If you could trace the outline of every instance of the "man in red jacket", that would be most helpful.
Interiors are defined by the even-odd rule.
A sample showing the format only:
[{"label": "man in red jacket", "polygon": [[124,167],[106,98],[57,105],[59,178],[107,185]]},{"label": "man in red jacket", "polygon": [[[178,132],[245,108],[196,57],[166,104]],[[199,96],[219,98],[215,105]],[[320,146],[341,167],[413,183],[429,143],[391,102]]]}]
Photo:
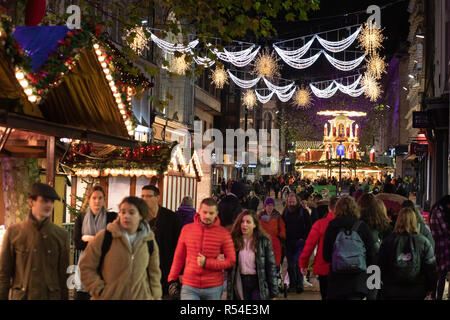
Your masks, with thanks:
[{"label": "man in red jacket", "polygon": [[170,285],[169,290],[172,294],[177,291],[178,281],[179,275],[184,266],[184,271],[182,279],[181,300],[220,300],[222,294],[223,278],[223,270],[230,268],[236,263],[236,256],[233,242],[229,231],[220,225],[218,214],[217,204],[215,200],[211,198],[202,200],[199,212],[195,214],[193,223],[185,225],[182,230],[179,238],[170,272],[168,278]]},{"label": "man in red jacket", "polygon": [[314,262],[313,273],[319,276],[320,289],[322,300],[325,300],[327,295],[327,279],[330,269],[330,264],[324,261],[323,256],[323,241],[326,230],[330,221],[334,219],[334,209],[338,199],[337,197],[330,198],[329,207],[329,212],[326,217],[320,219],[314,223],[309,234],[299,260],[299,264],[302,274],[306,276],[310,258],[316,246],[318,247]]}]

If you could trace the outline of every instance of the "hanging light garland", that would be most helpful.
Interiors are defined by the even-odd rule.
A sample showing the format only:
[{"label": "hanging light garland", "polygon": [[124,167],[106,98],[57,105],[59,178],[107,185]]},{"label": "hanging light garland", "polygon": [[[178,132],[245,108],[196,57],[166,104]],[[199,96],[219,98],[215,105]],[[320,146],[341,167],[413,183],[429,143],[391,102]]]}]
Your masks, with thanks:
[{"label": "hanging light garland", "polygon": [[245,105],[248,109],[252,109],[256,104],[256,98],[255,94],[252,90],[248,90],[244,93],[243,98],[243,105]]},{"label": "hanging light garland", "polygon": [[278,59],[273,52],[269,52],[267,49],[257,57],[254,63],[253,68],[253,73],[260,77],[264,77],[268,79],[272,79],[274,77],[280,77],[280,69],[278,63]]},{"label": "hanging light garland", "polygon": [[149,49],[148,40],[147,36],[145,34],[144,30],[142,26],[138,27],[136,27],[128,31],[127,30],[126,38],[130,37],[133,34],[135,34],[133,40],[129,45],[136,53],[140,55],[143,53],[144,49]]},{"label": "hanging light garland", "polygon": [[382,75],[387,72],[386,71],[387,63],[377,54],[373,54],[375,55],[370,56],[368,61],[367,64],[367,71],[376,79],[381,79]]},{"label": "hanging light garland", "polygon": [[216,88],[221,89],[222,89],[225,84],[228,84],[228,76],[223,66],[216,66],[216,69],[211,72],[210,78],[212,79],[212,83],[214,84]]},{"label": "hanging light garland", "polygon": [[171,71],[178,74],[179,75],[185,75],[186,72],[189,68],[189,66],[185,59],[185,54],[181,55],[183,56],[177,57],[173,57],[172,61],[171,62],[170,71]]},{"label": "hanging light garland", "polygon": [[162,50],[167,53],[173,54],[177,51],[183,53],[190,53],[192,54],[194,48],[198,45],[199,41],[198,39],[192,41],[187,44],[189,45],[177,44],[175,45],[169,42],[163,40],[159,38],[150,31],[148,30],[151,34],[151,38],[158,47]]},{"label": "hanging light garland", "polygon": [[230,77],[235,84],[242,88],[247,89],[248,89],[255,86],[259,81],[261,78],[262,77],[258,77],[254,79],[250,80],[243,80],[238,78],[231,73],[230,70],[227,70],[227,72]]},{"label": "hanging light garland", "polygon": [[381,90],[375,78],[368,72],[366,72],[363,77],[362,79],[362,83],[365,88],[364,94],[370,99],[370,101],[374,102],[379,98],[381,94]]},{"label": "hanging light garland", "polygon": [[363,48],[367,54],[374,54],[378,50],[382,48],[382,44],[384,37],[382,33],[382,29],[377,29],[374,24],[368,24],[366,23],[363,28],[361,33],[358,38],[360,43],[359,47]]},{"label": "hanging light garland", "polygon": [[361,31],[362,27],[361,25],[355,32],[345,39],[344,39],[340,41],[328,41],[324,39],[317,35],[315,37],[322,46],[324,48],[328,51],[333,52],[335,53],[344,51],[346,49],[351,46],[358,36]]},{"label": "hanging light garland", "polygon": [[128,88],[125,94],[126,98],[126,101],[124,101],[123,95],[117,87],[111,75],[111,71],[108,64],[105,60],[106,54],[102,47],[98,44],[93,45],[95,52],[103,70],[106,79],[109,84],[112,93],[114,97],[120,112],[122,116],[129,135],[134,137],[134,126],[131,115],[127,113],[125,105],[131,106],[131,95],[132,93]]},{"label": "hanging light garland", "polygon": [[[218,58],[226,62],[228,62],[238,67],[244,67],[251,63],[259,52],[260,48],[259,46],[253,51],[256,45],[251,45],[250,47],[244,50],[233,52],[229,51],[225,49],[221,52],[216,49],[211,50]],[[212,46],[211,44],[207,44],[208,47]]]},{"label": "hanging light garland", "polygon": [[301,86],[296,92],[292,103],[293,105],[298,107],[307,109],[308,108],[312,105],[311,92],[307,87]]}]

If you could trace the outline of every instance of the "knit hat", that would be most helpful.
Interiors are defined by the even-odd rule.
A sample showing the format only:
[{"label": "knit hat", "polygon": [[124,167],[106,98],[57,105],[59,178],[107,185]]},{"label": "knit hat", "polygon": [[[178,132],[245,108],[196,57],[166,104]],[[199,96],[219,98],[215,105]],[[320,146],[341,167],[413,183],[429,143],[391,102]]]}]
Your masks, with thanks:
[{"label": "knit hat", "polygon": [[273,198],[267,198],[264,203],[264,206],[271,204],[275,205],[275,202]]}]

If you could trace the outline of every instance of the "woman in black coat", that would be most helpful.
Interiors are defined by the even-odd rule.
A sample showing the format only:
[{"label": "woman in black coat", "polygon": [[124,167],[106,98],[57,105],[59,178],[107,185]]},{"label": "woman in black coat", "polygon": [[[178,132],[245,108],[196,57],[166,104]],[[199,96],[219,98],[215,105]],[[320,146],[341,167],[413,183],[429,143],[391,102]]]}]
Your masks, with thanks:
[{"label": "woman in black coat", "polygon": [[435,290],[437,277],[436,268],[436,261],[433,247],[429,240],[423,235],[418,232],[418,225],[415,210],[410,208],[404,208],[399,212],[393,233],[384,240],[381,246],[379,256],[379,265],[381,270],[382,288],[380,294],[380,299],[393,300],[423,300]]},{"label": "woman in black coat", "polygon": [[[364,245],[365,251],[366,266],[376,263],[375,258],[374,241],[368,226],[364,222],[359,220],[360,215],[359,208],[351,196],[343,196],[337,201],[335,209],[335,219],[330,222],[324,236],[323,253],[323,257],[326,262],[332,263],[333,251],[335,242],[338,235],[341,230],[351,230],[355,223],[360,221],[360,225],[356,231],[360,237]],[[362,300],[368,293],[367,280],[368,276],[366,271],[362,271],[353,273],[339,273],[334,270],[332,265],[328,278],[328,287],[327,300],[341,299],[348,300]]]},{"label": "woman in black coat", "polygon": [[227,281],[227,300],[263,300],[274,299],[278,294],[278,289],[277,272],[272,244],[270,239],[261,226],[256,213],[250,210],[246,210],[239,215],[234,224],[231,233],[236,251],[236,262],[234,266],[228,270]]},{"label": "woman in black coat", "polygon": [[[93,187],[92,191],[89,196],[89,206],[86,212],[80,213],[75,220],[73,238],[75,249],[82,251],[79,260],[83,258],[83,253],[90,241],[92,241],[97,233],[101,230],[105,229],[107,224],[113,222],[117,217],[117,212],[107,212],[104,206],[105,202],[105,192],[102,187],[97,185]],[[76,278],[75,283],[76,290],[75,295],[75,300],[89,300],[90,296],[84,289],[79,278],[79,273],[77,270],[75,277]]]}]

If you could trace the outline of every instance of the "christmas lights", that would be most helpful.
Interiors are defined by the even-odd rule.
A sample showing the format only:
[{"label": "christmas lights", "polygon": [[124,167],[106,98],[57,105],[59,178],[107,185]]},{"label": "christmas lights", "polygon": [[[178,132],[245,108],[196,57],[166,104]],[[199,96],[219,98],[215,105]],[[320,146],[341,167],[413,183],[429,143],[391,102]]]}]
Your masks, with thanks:
[{"label": "christmas lights", "polygon": [[308,41],[305,45],[298,49],[294,50],[284,50],[279,47],[275,44],[273,44],[273,47],[283,60],[295,60],[299,59],[304,55],[307,53],[315,39],[315,37],[312,38],[312,39]]},{"label": "christmas lights", "polygon": [[297,90],[295,94],[294,100],[292,104],[301,108],[307,108],[311,106],[311,93],[309,89],[302,86],[302,87]]},{"label": "christmas lights", "polygon": [[381,94],[381,90],[375,78],[368,72],[367,71],[362,79],[362,83],[365,88],[364,94],[370,99],[370,101],[374,102],[379,98]]},{"label": "christmas lights", "polygon": [[[233,52],[229,51],[225,49],[221,52],[216,49],[211,50],[218,58],[226,62],[228,62],[238,67],[244,67],[254,60],[260,49],[259,45],[253,52],[255,45],[251,45],[250,47],[244,50]],[[212,46],[209,43],[208,46]]]},{"label": "christmas lights", "polygon": [[305,69],[309,67],[315,63],[322,53],[324,51],[320,51],[316,54],[308,58],[302,59],[299,58],[293,59],[280,53],[276,47],[275,49],[280,55],[284,62],[290,66],[296,69]]},{"label": "christmas lights", "polygon": [[218,65],[215,70],[211,73],[210,77],[212,80],[212,82],[218,89],[222,89],[224,85],[228,83],[228,78],[227,74],[222,66],[218,67]]},{"label": "christmas lights", "polygon": [[253,73],[261,77],[265,77],[269,79],[275,77],[280,76],[280,69],[278,63],[278,59],[273,52],[269,52],[267,49],[257,57],[254,63],[253,68]]},{"label": "christmas lights", "polygon": [[243,105],[244,105],[249,109],[253,108],[254,105],[256,105],[256,98],[255,94],[252,90],[248,90],[244,93],[243,98]]},{"label": "christmas lights", "polygon": [[378,54],[373,54],[375,55],[370,56],[368,61],[367,64],[367,69],[370,74],[376,79],[381,79],[382,75],[387,72],[386,71],[387,64],[386,63]]},{"label": "christmas lights", "polygon": [[147,36],[145,34],[144,30],[141,25],[140,27],[136,27],[128,31],[126,36],[125,39],[127,39],[130,35],[134,33],[135,35],[133,39],[133,42],[129,43],[130,47],[138,54],[141,55],[144,50],[145,49],[149,49],[148,40]]},{"label": "christmas lights", "polygon": [[358,36],[361,31],[362,27],[361,25],[354,33],[347,38],[343,40],[334,42],[332,41],[328,41],[324,39],[317,35],[315,37],[323,47],[327,50],[331,52],[339,52],[343,51],[353,44],[353,43]]},{"label": "christmas lights", "polygon": [[360,57],[354,60],[348,61],[342,61],[334,58],[327,53],[323,52],[328,61],[336,68],[339,70],[344,71],[349,71],[354,69],[361,64],[361,62],[365,59],[366,55],[367,54],[364,54]]},{"label": "christmas lights", "polygon": [[375,54],[378,49],[382,48],[382,43],[384,39],[382,32],[383,30],[375,28],[375,25],[365,23],[363,30],[359,36],[360,47],[364,49],[367,54]]},{"label": "christmas lights", "polygon": [[[275,91],[276,94],[279,100],[283,102],[286,102],[290,100],[296,91],[297,89],[295,86],[291,91],[286,93],[278,92]],[[292,85],[294,85],[293,83]]]},{"label": "christmas lights", "polygon": [[172,54],[177,51],[183,53],[188,53],[192,54],[193,52],[192,50],[198,45],[199,41],[198,39],[192,41],[187,44],[189,45],[186,46],[182,44],[177,44],[175,45],[169,42],[163,40],[159,38],[150,31],[147,29],[150,33],[151,34],[151,38],[159,48],[163,50],[164,52]]},{"label": "christmas lights", "polygon": [[265,96],[260,95],[256,89],[255,92],[257,98],[260,102],[264,104],[268,102],[272,97],[274,93],[272,90],[269,95]]},{"label": "christmas lights", "polygon": [[255,86],[259,81],[261,78],[262,77],[258,77],[254,79],[250,80],[243,80],[238,78],[231,73],[230,70],[226,70],[228,74],[235,84],[242,88],[247,89],[248,89]]},{"label": "christmas lights", "polygon": [[292,85],[293,87],[295,83],[293,82],[290,84],[282,87],[274,85],[270,82],[264,77],[263,76],[263,80],[268,88],[269,89],[272,91],[273,91],[278,94],[284,94],[292,88]]}]

